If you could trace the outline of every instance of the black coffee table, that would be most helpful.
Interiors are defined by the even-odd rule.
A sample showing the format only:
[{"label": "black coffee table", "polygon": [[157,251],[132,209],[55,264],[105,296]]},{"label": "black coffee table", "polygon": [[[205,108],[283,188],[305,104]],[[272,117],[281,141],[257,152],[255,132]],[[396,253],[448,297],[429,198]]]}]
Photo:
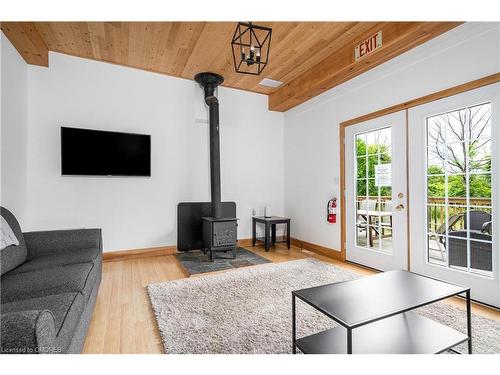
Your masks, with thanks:
[{"label": "black coffee table", "polygon": [[[468,341],[468,352],[472,354],[470,289],[457,286],[409,272],[400,270],[386,272],[353,280],[299,290],[292,292],[292,332],[293,354],[298,349],[304,353],[324,354],[347,353],[381,354],[386,353],[417,353],[426,354],[439,353],[449,350],[456,352],[452,347]],[[411,310],[460,294],[466,294],[467,335],[417,314]],[[296,298],[300,299],[337,322],[340,326],[302,338],[296,339]]]}]

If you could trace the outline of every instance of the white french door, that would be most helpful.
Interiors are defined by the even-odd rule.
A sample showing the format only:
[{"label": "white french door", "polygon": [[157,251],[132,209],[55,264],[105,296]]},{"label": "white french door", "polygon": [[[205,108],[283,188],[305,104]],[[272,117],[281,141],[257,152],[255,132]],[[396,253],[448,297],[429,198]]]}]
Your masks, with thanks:
[{"label": "white french door", "polygon": [[498,237],[500,223],[498,219],[500,179],[498,157],[500,153],[500,133],[499,110],[500,84],[495,84],[429,103],[409,110],[409,189],[411,211],[410,232],[411,270],[415,272],[463,286],[471,287],[471,298],[500,307],[499,270],[500,266]]},{"label": "white french door", "polygon": [[346,210],[346,256],[347,260],[380,270],[407,269],[407,216],[406,203],[407,185],[406,162],[406,114],[402,111],[347,127],[345,133],[345,178]]}]

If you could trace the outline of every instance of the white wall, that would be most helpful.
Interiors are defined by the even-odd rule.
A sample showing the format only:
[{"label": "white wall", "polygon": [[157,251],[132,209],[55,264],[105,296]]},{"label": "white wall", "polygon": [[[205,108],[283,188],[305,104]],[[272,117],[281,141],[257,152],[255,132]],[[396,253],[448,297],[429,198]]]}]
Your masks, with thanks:
[{"label": "white wall", "polygon": [[[176,220],[177,204],[182,201],[210,201],[207,110],[203,102],[203,91],[193,81],[175,78],[51,52],[49,68],[29,66],[28,75],[29,94],[28,147],[27,230],[84,227],[102,227],[105,251],[159,246],[176,244]],[[284,180],[283,163],[283,114],[267,111],[267,96],[230,89],[220,88],[222,199],[237,201],[237,214],[240,219],[239,238],[250,238],[252,207],[262,212],[264,206],[270,204],[279,215],[283,213]],[[152,178],[62,177],[60,169],[60,126],[69,126],[151,134],[152,138]]]},{"label": "white wall", "polygon": [[27,65],[3,33],[0,33],[1,53],[1,135],[1,205],[11,210],[23,225],[25,217],[26,183],[27,143]]},{"label": "white wall", "polygon": [[292,235],[301,239],[335,249],[340,249],[340,224],[326,224],[326,205],[332,194],[339,196],[339,123],[361,115],[488,75],[500,72],[500,23],[467,23],[359,76],[285,113],[285,213],[292,218]]}]

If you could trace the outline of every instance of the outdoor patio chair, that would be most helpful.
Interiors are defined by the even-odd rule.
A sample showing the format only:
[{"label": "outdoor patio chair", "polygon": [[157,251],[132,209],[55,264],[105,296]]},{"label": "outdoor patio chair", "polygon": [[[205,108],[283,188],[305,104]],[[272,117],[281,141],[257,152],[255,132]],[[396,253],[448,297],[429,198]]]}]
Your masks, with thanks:
[{"label": "outdoor patio chair", "polygon": [[445,241],[442,236],[440,238],[436,232],[429,229],[429,240],[433,239],[435,242],[439,251],[441,256],[441,260],[444,261],[446,260],[445,256],[446,252]]},{"label": "outdoor patio chair", "polygon": [[[392,200],[387,200],[383,202],[382,201],[383,205],[380,211],[387,212],[392,212],[393,210]],[[381,219],[381,226],[384,227],[384,226],[387,227],[392,228],[392,214],[391,216],[383,217]]]},{"label": "outdoor patio chair", "polygon": [[[468,228],[472,231],[483,232],[483,227],[489,223],[491,229],[491,222],[492,218],[490,213],[483,211],[475,210],[473,211],[469,211],[469,215],[464,215],[464,228]],[[470,224],[467,222],[470,218]]]},{"label": "outdoor patio chair", "polygon": [[[371,246],[373,246],[372,240],[372,236],[368,232],[368,230],[373,231],[378,235],[378,232],[372,227],[368,227],[368,221],[369,215],[358,215],[356,224],[359,229],[361,229],[360,232],[365,232],[366,237],[368,238]],[[366,211],[367,213],[370,211],[376,211],[378,202],[375,200],[367,199],[363,199],[359,204],[359,211]]]},{"label": "outdoor patio chair", "polygon": [[378,200],[364,199],[366,200],[362,200],[360,204],[360,210],[372,211],[376,211],[377,207],[376,207],[378,202],[376,201]]},{"label": "outdoor patio chair", "polygon": [[[358,210],[361,211],[375,211],[376,209],[377,201],[373,200],[366,200],[366,199],[359,202],[359,206]],[[357,222],[358,227],[363,228],[365,231],[368,224],[366,218],[362,215],[358,215]]]},{"label": "outdoor patio chair", "polygon": [[[449,242],[450,252],[450,265],[467,267],[466,241],[462,239],[467,236],[468,223],[468,219],[470,219],[471,240],[473,238],[491,241],[491,214],[484,211],[474,210],[469,212],[469,216],[464,212],[453,215],[449,218],[447,223],[441,224],[435,231],[429,230],[430,237],[435,241],[440,252],[443,262],[446,258],[446,240],[444,236],[447,231],[450,237]],[[471,254],[474,246],[474,253],[478,252],[489,251],[487,246],[479,245],[478,242],[472,242]],[[464,229],[456,230],[453,227],[463,218]],[[476,265],[483,264],[476,261],[480,258],[488,256],[484,254],[482,256],[474,255],[474,262],[470,261]],[[450,238],[452,237],[461,237],[460,239]],[[482,236],[485,233],[490,235]],[[491,264],[491,254],[489,261]],[[454,253],[452,258],[451,252]],[[465,241],[465,249],[463,247]],[[491,249],[491,244],[488,245]]]},{"label": "outdoor patio chair", "polygon": [[464,222],[464,230],[454,230],[449,232],[448,246],[449,248],[449,264],[453,266],[467,267],[467,236],[469,231],[470,243],[470,267],[477,270],[492,271],[492,241],[491,222],[492,218],[490,213],[482,211],[469,211],[469,215],[463,212]]},{"label": "outdoor patio chair", "polygon": [[445,236],[447,231],[451,231],[457,222],[463,217],[463,213],[459,213],[451,216],[446,223],[441,224],[435,231],[429,228],[429,237],[434,240],[437,246],[441,256],[441,258],[444,262],[446,260],[445,255],[446,257],[446,241]]}]

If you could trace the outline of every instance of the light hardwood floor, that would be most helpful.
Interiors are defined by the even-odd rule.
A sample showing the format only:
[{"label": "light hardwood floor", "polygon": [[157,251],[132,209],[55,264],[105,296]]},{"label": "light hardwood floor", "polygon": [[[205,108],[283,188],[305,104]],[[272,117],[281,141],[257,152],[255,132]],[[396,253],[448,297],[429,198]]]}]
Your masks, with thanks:
[{"label": "light hardwood floor", "polygon": [[[109,354],[120,353],[163,353],[161,341],[158,333],[154,316],[145,287],[151,283],[188,277],[174,256],[168,255],[135,259],[104,262],[103,267],[103,277],[95,309],[84,348],[84,353],[105,353]],[[294,247],[289,250],[280,245],[266,254],[262,246],[246,248],[274,262],[280,262],[311,257],[340,266],[362,275],[370,274],[374,272],[359,266],[339,261]],[[500,321],[500,311],[477,304],[473,304],[473,312]],[[456,297],[445,302],[464,308],[464,302]]]}]

